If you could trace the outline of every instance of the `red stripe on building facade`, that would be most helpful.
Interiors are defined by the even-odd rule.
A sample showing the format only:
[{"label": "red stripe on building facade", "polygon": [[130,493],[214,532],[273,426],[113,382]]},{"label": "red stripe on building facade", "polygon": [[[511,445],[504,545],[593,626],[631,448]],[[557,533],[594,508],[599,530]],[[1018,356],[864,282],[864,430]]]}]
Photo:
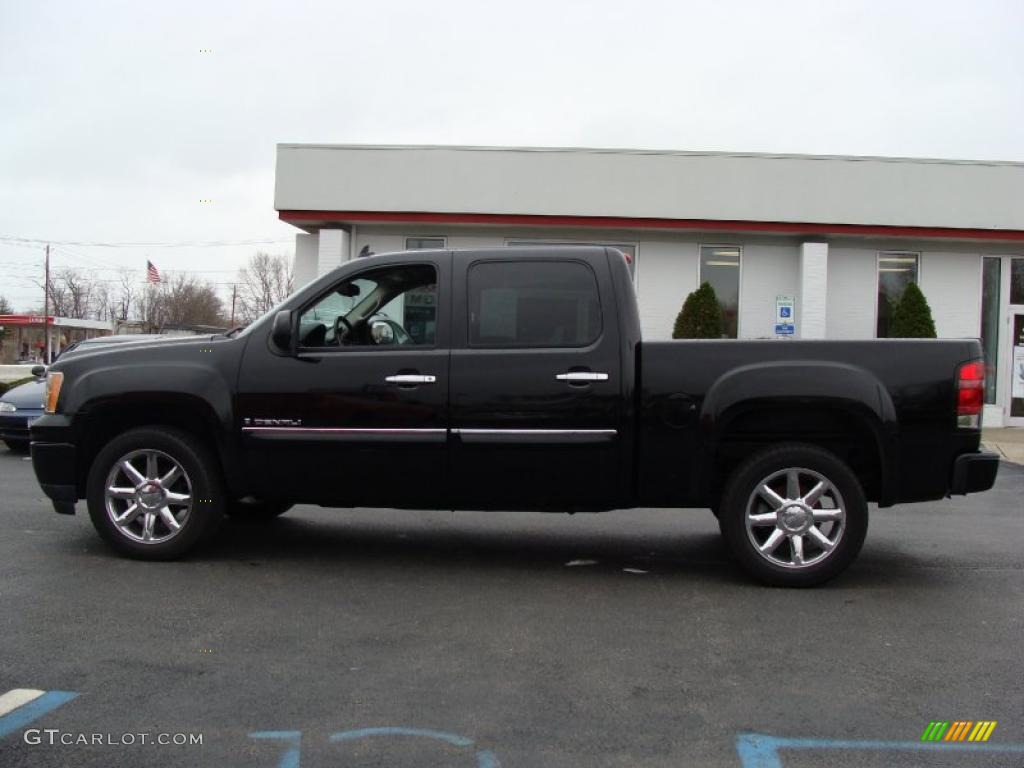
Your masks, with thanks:
[{"label": "red stripe on building facade", "polygon": [[766,222],[739,220],[679,219],[628,217],[542,215],[463,213],[281,210],[278,215],[281,220],[301,226],[302,221],[313,225],[323,222],[455,224],[473,224],[542,227],[576,227],[581,228],[728,231],[799,235],[835,235],[943,239],[1024,241],[1024,230],[1014,230],[911,226],[807,223],[789,222]]}]

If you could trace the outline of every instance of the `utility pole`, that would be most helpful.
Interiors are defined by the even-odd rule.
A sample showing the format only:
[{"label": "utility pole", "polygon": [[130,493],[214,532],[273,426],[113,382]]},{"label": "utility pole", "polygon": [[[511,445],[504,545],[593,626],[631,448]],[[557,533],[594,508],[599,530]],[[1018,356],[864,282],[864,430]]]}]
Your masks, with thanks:
[{"label": "utility pole", "polygon": [[50,256],[50,245],[47,243],[45,251],[44,286],[44,352],[43,350],[44,363],[48,365],[50,362],[50,342],[49,319],[49,294]]},{"label": "utility pole", "polygon": [[235,310],[237,290],[237,283],[233,283],[232,286],[231,315],[230,317],[229,328],[235,328]]}]

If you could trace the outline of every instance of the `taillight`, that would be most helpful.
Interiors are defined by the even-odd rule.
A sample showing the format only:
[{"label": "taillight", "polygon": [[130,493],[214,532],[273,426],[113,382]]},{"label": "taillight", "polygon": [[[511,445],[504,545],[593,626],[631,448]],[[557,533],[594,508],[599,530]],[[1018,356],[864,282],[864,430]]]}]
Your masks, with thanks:
[{"label": "taillight", "polygon": [[963,364],[959,367],[957,377],[957,419],[958,427],[965,428],[978,428],[980,424],[980,419],[984,404],[985,367],[983,361],[978,360]]}]

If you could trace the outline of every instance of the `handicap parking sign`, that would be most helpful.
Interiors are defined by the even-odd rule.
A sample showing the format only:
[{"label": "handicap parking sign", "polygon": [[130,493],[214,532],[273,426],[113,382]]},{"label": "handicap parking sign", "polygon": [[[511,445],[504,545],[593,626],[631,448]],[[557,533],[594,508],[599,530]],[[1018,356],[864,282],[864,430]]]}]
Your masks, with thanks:
[{"label": "handicap parking sign", "polygon": [[774,333],[776,337],[788,337],[795,336],[795,300],[793,296],[787,295],[778,295],[776,298],[776,312],[774,320]]}]

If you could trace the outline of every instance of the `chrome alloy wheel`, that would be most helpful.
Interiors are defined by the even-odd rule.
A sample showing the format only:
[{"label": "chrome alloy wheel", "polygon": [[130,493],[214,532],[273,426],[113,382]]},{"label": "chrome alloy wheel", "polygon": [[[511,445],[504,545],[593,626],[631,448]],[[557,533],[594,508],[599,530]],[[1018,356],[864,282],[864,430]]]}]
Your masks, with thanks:
[{"label": "chrome alloy wheel", "polygon": [[133,541],[145,544],[158,544],[174,538],[183,528],[191,511],[193,502],[191,481],[181,465],[166,453],[150,449],[134,450],[123,456],[114,464],[107,477],[105,488],[105,507],[107,515],[122,535]]},{"label": "chrome alloy wheel", "polygon": [[790,569],[806,568],[822,562],[834,551],[843,536],[846,526],[846,511],[842,497],[834,485],[823,475],[810,469],[790,467],[773,473],[757,484],[746,505],[745,520],[748,537],[761,557],[774,565]]}]

